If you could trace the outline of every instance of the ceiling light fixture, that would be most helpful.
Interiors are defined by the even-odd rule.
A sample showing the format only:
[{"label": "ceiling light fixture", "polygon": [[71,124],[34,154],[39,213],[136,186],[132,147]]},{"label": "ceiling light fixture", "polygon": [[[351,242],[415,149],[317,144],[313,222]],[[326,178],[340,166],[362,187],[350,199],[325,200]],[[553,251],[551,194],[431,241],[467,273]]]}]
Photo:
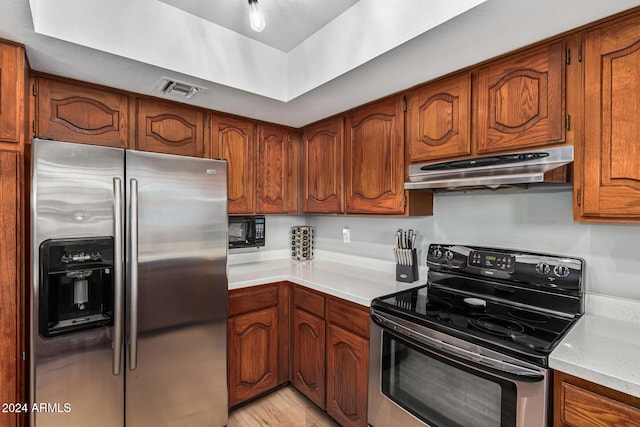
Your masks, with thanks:
[{"label": "ceiling light fixture", "polygon": [[248,0],[249,5],[250,9],[250,23],[251,27],[254,31],[259,32],[263,31],[266,25],[265,21],[264,16],[261,11],[258,7],[258,0]]}]

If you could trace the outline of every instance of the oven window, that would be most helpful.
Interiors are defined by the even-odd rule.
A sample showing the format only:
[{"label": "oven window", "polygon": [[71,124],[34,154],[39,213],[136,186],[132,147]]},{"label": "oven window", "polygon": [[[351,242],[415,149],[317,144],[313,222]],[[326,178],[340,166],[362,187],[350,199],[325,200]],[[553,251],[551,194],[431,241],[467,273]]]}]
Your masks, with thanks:
[{"label": "oven window", "polygon": [[516,427],[516,396],[517,392],[515,384],[453,362],[398,338],[384,331],[383,336],[382,375],[382,392],[405,409],[431,426],[450,427],[460,426],[489,427]]}]

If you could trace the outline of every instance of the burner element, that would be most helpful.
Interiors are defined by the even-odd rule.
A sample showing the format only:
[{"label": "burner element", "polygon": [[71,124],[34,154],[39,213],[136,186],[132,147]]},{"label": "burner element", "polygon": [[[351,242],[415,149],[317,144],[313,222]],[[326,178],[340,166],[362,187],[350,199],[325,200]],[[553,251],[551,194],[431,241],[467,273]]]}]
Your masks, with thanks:
[{"label": "burner element", "polygon": [[470,319],[469,322],[475,327],[486,332],[505,337],[511,337],[514,333],[517,334],[523,333],[528,327],[524,324],[504,317],[492,316],[484,316],[477,319]]},{"label": "burner element", "polygon": [[508,314],[513,317],[517,319],[533,323],[546,323],[550,320],[549,316],[542,314],[524,310],[520,309],[511,309]]}]

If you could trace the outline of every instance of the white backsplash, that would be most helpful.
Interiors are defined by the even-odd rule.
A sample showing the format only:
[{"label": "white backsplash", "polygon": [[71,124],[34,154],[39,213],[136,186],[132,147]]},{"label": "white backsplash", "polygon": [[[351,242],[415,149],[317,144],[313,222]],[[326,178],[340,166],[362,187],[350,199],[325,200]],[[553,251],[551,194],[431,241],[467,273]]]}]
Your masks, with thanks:
[{"label": "white backsplash", "polygon": [[[636,300],[640,300],[640,224],[599,224],[574,222],[572,215],[572,193],[570,189],[558,190],[515,189],[494,191],[487,190],[436,194],[434,204],[434,217],[400,218],[324,216],[307,216],[307,224],[316,227],[316,249],[377,258],[383,260],[392,260],[393,236],[397,228],[417,230],[420,264],[425,265],[426,249],[430,243],[457,243],[503,247],[583,257],[586,261],[585,292]],[[348,227],[351,231],[351,243],[342,243],[342,227]]]},{"label": "white backsplash", "polygon": [[[434,216],[407,218],[327,215],[287,216],[267,215],[266,247],[260,249],[236,250],[230,252],[230,263],[241,260],[239,255],[244,259],[254,253],[258,258],[285,254],[290,245],[290,227],[296,225],[310,225],[315,227],[315,248],[322,252],[340,253],[386,261],[393,261],[392,247],[395,231],[399,228],[416,230],[418,236],[416,244],[421,266],[425,266],[426,250],[430,243],[455,243],[503,247],[583,257],[586,263],[585,290],[589,293],[636,300],[640,300],[640,224],[598,224],[573,222],[572,213],[572,190],[517,190],[487,190],[436,194],[434,204]],[[350,228],[351,243],[343,243],[342,228]]]}]

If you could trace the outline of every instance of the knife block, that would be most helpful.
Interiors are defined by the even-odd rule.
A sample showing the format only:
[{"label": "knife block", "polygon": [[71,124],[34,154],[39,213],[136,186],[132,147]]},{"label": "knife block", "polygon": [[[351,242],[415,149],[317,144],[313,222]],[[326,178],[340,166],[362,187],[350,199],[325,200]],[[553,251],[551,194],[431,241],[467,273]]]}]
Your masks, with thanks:
[{"label": "knife block", "polygon": [[412,265],[404,265],[396,264],[396,281],[409,283],[417,281],[419,278],[418,266],[417,251],[416,249],[412,249],[411,252]]}]

